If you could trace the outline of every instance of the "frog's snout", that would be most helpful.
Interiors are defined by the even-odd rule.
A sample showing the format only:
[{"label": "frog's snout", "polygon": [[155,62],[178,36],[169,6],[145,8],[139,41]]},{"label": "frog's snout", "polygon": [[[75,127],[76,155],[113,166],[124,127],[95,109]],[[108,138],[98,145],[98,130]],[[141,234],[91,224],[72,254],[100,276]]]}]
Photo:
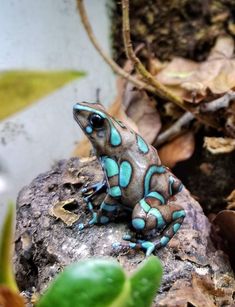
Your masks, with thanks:
[{"label": "frog's snout", "polygon": [[73,107],[73,112],[74,114],[79,112],[80,110],[79,105],[80,107],[79,103],[76,103]]}]

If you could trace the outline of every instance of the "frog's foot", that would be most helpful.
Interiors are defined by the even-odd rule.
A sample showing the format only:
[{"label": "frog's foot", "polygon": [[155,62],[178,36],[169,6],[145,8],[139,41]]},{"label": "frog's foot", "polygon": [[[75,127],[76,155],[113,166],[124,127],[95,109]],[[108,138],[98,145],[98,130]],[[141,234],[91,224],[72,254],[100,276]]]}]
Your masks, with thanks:
[{"label": "frog's foot", "polygon": [[102,192],[106,190],[107,188],[107,184],[105,180],[101,181],[103,182],[99,182],[91,185],[85,186],[82,190],[82,194],[84,198],[85,201],[88,202],[97,194]]},{"label": "frog's foot", "polygon": [[77,227],[79,231],[80,231],[86,228],[92,227],[93,225],[97,224],[98,220],[97,218],[97,214],[98,213],[94,212],[92,213],[92,217],[88,222],[84,223],[79,223]]},{"label": "frog's foot", "polygon": [[146,256],[150,256],[154,250],[158,249],[162,246],[161,245],[160,241],[153,242],[144,240],[136,240],[136,242],[130,241],[132,242],[127,243],[123,243],[119,242],[113,243],[113,248],[116,250],[122,251],[126,251],[131,249],[138,250],[142,250],[145,252]]}]

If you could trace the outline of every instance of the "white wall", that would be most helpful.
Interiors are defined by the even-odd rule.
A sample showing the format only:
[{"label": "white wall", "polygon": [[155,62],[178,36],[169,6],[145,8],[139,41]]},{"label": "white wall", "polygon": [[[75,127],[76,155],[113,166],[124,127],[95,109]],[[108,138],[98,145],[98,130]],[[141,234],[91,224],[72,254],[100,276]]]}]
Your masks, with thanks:
[{"label": "white wall", "polygon": [[[0,192],[1,190],[1,180],[7,181],[7,188],[0,196],[0,205],[6,202],[8,198],[14,200],[19,190],[41,172],[48,170],[55,161],[64,158],[68,158],[73,150],[75,141],[83,136],[73,119],[72,112],[72,107],[75,102],[82,100],[91,101],[95,99],[95,92],[98,86],[101,90],[101,100],[106,105],[112,102],[115,96],[115,78],[110,69],[103,61],[89,41],[81,24],[76,8],[76,2],[71,0],[11,0],[1,1],[0,18],[0,70],[13,69],[44,69],[48,70],[61,69],[83,70],[87,72],[87,77],[76,80],[41,100],[27,109],[5,120],[0,122]],[[105,0],[85,0],[85,4],[96,35],[104,48],[109,52],[109,24]],[[0,206],[0,215],[3,211]]]}]

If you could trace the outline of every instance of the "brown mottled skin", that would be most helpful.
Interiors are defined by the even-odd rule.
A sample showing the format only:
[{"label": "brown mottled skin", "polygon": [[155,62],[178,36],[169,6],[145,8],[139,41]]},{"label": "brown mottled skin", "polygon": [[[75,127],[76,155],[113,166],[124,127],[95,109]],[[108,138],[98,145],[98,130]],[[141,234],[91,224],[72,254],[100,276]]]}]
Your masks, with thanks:
[{"label": "brown mottled skin", "polygon": [[[88,200],[89,208],[93,215],[92,219],[87,224],[80,224],[80,229],[99,223],[103,224],[115,219],[121,210],[132,210],[132,224],[137,233],[147,234],[153,230],[162,231],[161,235],[156,239],[152,241],[135,241],[135,243],[123,244],[117,244],[119,248],[128,247],[145,249],[148,256],[155,249],[165,246],[180,227],[185,216],[184,210],[178,205],[169,204],[168,200],[182,189],[182,184],[170,171],[170,170],[162,165],[156,149],[144,141],[139,135],[119,121],[111,117],[105,110],[101,104],[84,102],[78,103],[74,106],[74,117],[91,142],[106,174],[107,186],[107,195],[98,212],[94,213],[90,199]],[[90,186],[87,190],[94,188]]]}]

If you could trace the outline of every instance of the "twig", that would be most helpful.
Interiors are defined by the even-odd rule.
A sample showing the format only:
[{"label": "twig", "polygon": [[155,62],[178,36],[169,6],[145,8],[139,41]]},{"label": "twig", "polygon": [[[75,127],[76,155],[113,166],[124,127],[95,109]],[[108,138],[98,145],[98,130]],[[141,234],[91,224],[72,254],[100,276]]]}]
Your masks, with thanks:
[{"label": "twig", "polygon": [[194,119],[194,115],[192,113],[188,112],[187,112],[182,116],[168,129],[160,134],[154,142],[153,145],[157,147],[179,135],[182,133],[182,127],[189,123],[190,121]]},{"label": "twig", "polygon": [[201,104],[200,107],[200,111],[203,112],[213,112],[218,110],[222,108],[226,108],[228,107],[231,100],[235,99],[235,92],[231,90],[230,90],[223,96],[219,98],[209,102]]},{"label": "twig", "polygon": [[158,81],[152,75],[144,66],[139,59],[135,54],[133,49],[131,40],[130,35],[129,9],[129,0],[122,0],[123,22],[123,36],[125,49],[127,56],[133,63],[135,67],[138,72],[144,79],[147,83],[152,85],[155,89],[155,93],[159,96],[166,100],[172,101],[173,102],[180,106],[181,108],[186,109],[185,105],[183,100],[170,91],[163,85]]},{"label": "twig", "polygon": [[151,86],[140,80],[139,80],[132,76],[124,70],[114,61],[107,55],[99,44],[94,34],[88,18],[87,15],[83,2],[83,0],[77,0],[77,6],[81,19],[81,20],[90,40],[98,52],[103,58],[106,63],[111,67],[113,71],[122,77],[133,83],[136,86],[141,89],[144,89],[149,91],[150,92],[155,93],[155,89]]}]

